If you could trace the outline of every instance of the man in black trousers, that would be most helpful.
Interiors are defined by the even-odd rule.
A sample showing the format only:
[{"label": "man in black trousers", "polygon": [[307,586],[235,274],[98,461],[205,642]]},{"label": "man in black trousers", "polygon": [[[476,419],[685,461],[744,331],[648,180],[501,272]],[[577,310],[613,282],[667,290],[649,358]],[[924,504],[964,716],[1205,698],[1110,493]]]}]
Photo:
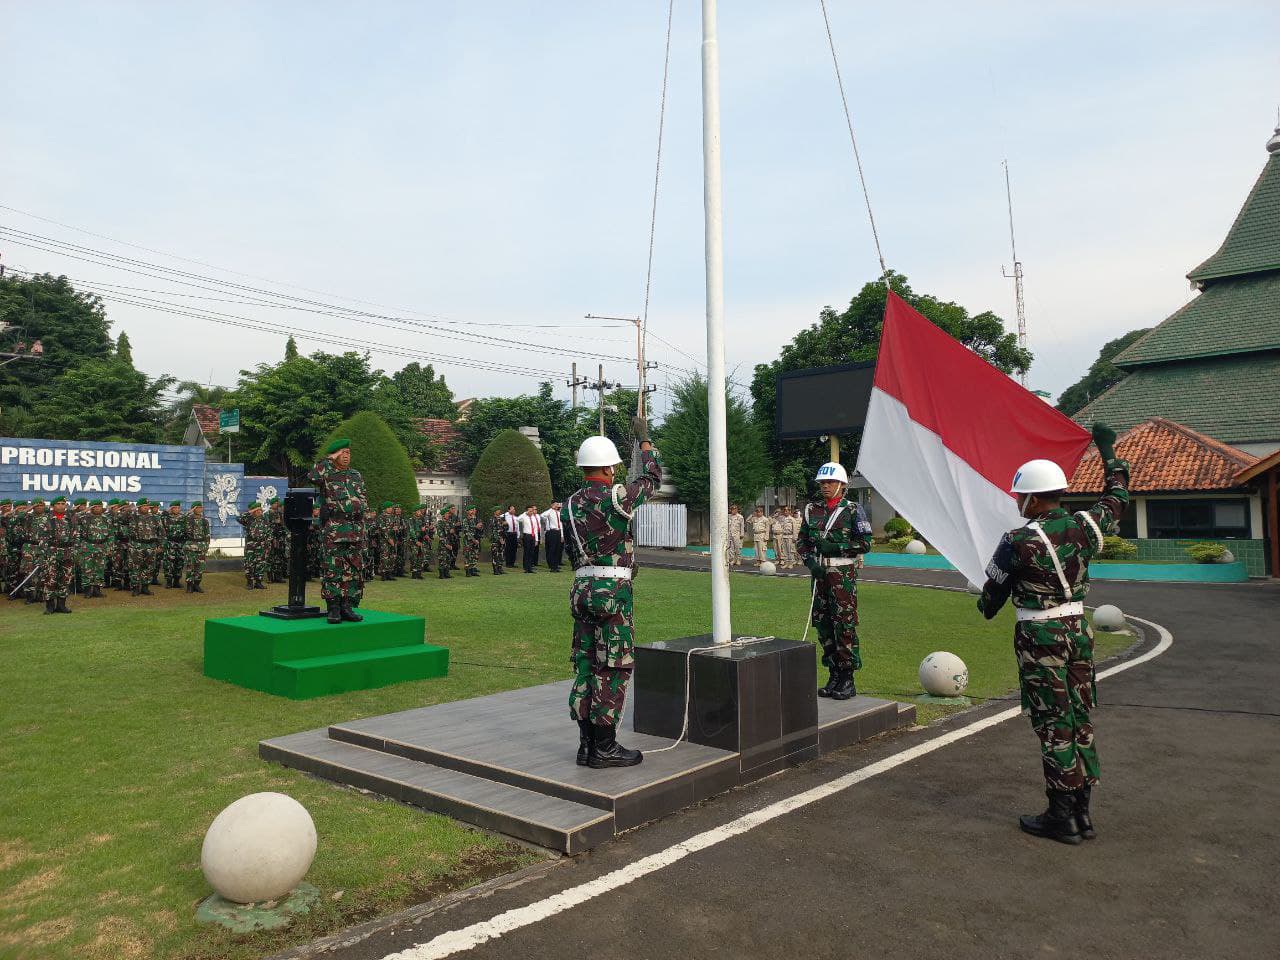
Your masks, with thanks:
[{"label": "man in black trousers", "polygon": [[551,572],[559,572],[563,556],[563,537],[561,527],[561,502],[553,501],[549,509],[543,512],[540,517],[543,536],[545,543],[545,555],[547,564]]},{"label": "man in black trousers", "polygon": [[504,563],[507,568],[515,568],[517,549],[521,538],[519,518],[514,505],[510,505],[503,517],[504,526]]},{"label": "man in black trousers", "polygon": [[530,505],[524,514],[519,517],[519,523],[523,548],[523,567],[525,573],[534,573],[537,565],[539,546],[542,538],[541,527],[541,521],[535,505]]}]

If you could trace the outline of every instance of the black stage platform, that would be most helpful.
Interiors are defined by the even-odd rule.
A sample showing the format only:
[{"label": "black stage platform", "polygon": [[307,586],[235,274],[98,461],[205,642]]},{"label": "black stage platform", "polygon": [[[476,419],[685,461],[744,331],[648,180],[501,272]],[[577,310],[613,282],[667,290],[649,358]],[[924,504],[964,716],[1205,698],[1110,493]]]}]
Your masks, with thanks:
[{"label": "black stage platform", "polygon": [[[339,724],[260,742],[260,757],[570,854],[580,853],[626,829],[666,815],[762,775],[757,768],[744,769],[739,752],[686,742],[665,753],[650,753],[672,741],[633,732],[632,697],[628,697],[623,743],[646,752],[644,763],[632,768],[597,770],[576,766],[577,730],[567,714],[569,680]],[[804,760],[914,722],[915,707],[861,696],[845,702],[818,700],[818,750],[805,752]]]}]

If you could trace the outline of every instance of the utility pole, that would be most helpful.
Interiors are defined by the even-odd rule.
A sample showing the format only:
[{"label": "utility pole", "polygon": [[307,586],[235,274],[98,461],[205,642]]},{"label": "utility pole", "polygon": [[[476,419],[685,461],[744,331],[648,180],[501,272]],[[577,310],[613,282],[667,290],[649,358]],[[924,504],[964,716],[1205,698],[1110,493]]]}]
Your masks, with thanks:
[{"label": "utility pole", "polygon": [[[1011,248],[1013,263],[1013,274],[1007,273],[1002,264],[1002,275],[1015,281],[1017,336],[1019,348],[1025,350],[1027,345],[1025,307],[1022,265],[1017,255],[1013,219],[1009,169],[1007,158],[1003,162],[1006,184],[1006,190]],[[1020,384],[1025,387],[1027,383],[1027,376],[1025,370],[1019,374]]]},{"label": "utility pole", "polygon": [[598,377],[594,383],[583,378],[582,382],[587,390],[598,391],[598,401],[599,435],[605,436],[605,395],[607,390],[621,388],[623,384],[605,381],[602,363],[598,368]]},{"label": "utility pole", "polygon": [[645,360],[645,348],[641,317],[621,317],[587,314],[584,318],[590,320],[603,320],[625,322],[634,324],[636,328],[637,344],[637,389],[638,397],[636,415],[645,416],[647,394],[653,392],[657,388],[647,386],[647,372],[657,367],[657,363],[650,363]]},{"label": "utility pole", "polygon": [[587,385],[591,382],[585,377],[579,378],[577,370],[577,363],[573,362],[571,368],[571,379],[565,382],[572,390],[572,409],[576,410],[578,407],[578,388]]}]

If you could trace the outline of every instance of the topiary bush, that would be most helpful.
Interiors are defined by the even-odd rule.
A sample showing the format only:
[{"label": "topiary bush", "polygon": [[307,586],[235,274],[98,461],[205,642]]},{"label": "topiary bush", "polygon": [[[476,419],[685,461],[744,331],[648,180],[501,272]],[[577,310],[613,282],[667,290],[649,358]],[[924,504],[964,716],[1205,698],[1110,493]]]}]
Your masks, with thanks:
[{"label": "topiary bush", "polygon": [[335,438],[347,438],[351,439],[352,467],[363,475],[367,488],[370,503],[378,506],[388,500],[407,506],[417,503],[419,498],[416,480],[407,452],[384,420],[372,411],[362,411],[343,422],[323,440],[318,449],[322,450]]},{"label": "topiary bush", "polygon": [[911,538],[915,532],[912,526],[905,518],[899,517],[895,517],[886,521],[884,525],[885,534],[890,538],[899,538],[904,537]]},{"label": "topiary bush", "polygon": [[530,439],[516,430],[508,429],[498,433],[485,448],[478,459],[470,479],[471,496],[482,514],[487,516],[497,507],[505,508],[513,503],[521,513],[528,504],[535,504],[541,509],[547,509],[552,499],[552,492],[549,468],[540,450]]},{"label": "topiary bush", "polygon": [[1219,543],[1198,543],[1187,547],[1185,552],[1197,563],[1216,563],[1222,560],[1227,552],[1227,547]]},{"label": "topiary bush", "polygon": [[1101,559],[1110,559],[1119,560],[1136,558],[1138,554],[1137,546],[1118,536],[1105,536],[1103,542],[1103,547],[1097,556]]},{"label": "topiary bush", "polygon": [[914,539],[915,536],[907,535],[898,537],[890,538],[886,543],[889,548],[896,552],[902,553],[907,545]]}]

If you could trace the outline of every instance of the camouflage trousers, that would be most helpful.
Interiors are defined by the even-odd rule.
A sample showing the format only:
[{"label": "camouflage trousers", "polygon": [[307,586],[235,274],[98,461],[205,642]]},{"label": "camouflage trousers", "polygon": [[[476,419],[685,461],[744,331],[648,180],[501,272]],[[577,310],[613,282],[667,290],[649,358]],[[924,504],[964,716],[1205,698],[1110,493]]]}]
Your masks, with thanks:
[{"label": "camouflage trousers", "polygon": [[478,565],[481,553],[480,543],[478,539],[468,538],[463,541],[461,552],[461,558],[466,571],[478,570]]},{"label": "camouflage trousers", "polygon": [[20,545],[11,545],[6,547],[5,552],[0,555],[0,562],[4,563],[3,577],[7,592],[15,589],[20,579],[18,572],[21,566],[22,549]]},{"label": "camouflage trousers", "polygon": [[247,585],[251,586],[265,578],[267,574],[267,547],[265,542],[257,541],[246,541],[244,549],[243,565]]},{"label": "camouflage trousers", "polygon": [[729,535],[726,539],[726,565],[737,565],[741,563],[742,538],[737,536]]},{"label": "camouflage trousers", "polygon": [[100,543],[86,543],[83,547],[80,561],[82,586],[85,589],[96,586],[100,587],[106,584],[107,552]]},{"label": "camouflage trousers", "polygon": [[363,554],[360,543],[356,541],[341,541],[326,539],[322,552],[321,567],[321,592],[323,600],[337,602],[344,601],[357,606],[362,601],[364,584],[363,569]]},{"label": "camouflage trousers", "polygon": [[130,541],[128,554],[130,583],[135,586],[149,584],[153,573],[157,567],[161,550],[160,546],[157,542],[147,541]]},{"label": "camouflage trousers", "polygon": [[575,675],[569,698],[570,715],[575,721],[588,719],[596,724],[615,726],[621,721],[627,688],[634,666],[633,594],[631,581],[610,578],[576,577],[570,592],[571,613],[574,621],[571,659]]},{"label": "camouflage trousers", "polygon": [[117,541],[111,551],[112,582],[122,587],[126,586],[130,583],[128,573],[129,567],[129,549],[127,541]]},{"label": "camouflage trousers", "polygon": [[382,542],[379,552],[379,557],[377,571],[381,576],[394,576],[397,572],[398,556],[395,541],[389,538]]},{"label": "camouflage trousers", "polygon": [[851,567],[822,568],[821,574],[815,577],[816,585],[813,599],[812,624],[817,631],[822,651],[822,664],[829,669],[862,669],[860,646],[857,630],[858,613],[856,576]]},{"label": "camouflage trousers", "polygon": [[164,574],[167,579],[177,580],[181,578],[184,565],[184,550],[185,542],[180,540],[166,540],[164,544],[164,555],[163,560]]},{"label": "camouflage trousers", "polygon": [[287,532],[284,537],[275,536],[271,539],[266,564],[269,577],[273,580],[287,580],[288,576],[289,556],[289,541]]},{"label": "camouflage trousers", "polygon": [[1014,646],[1018,664],[1022,705],[1040,742],[1043,771],[1047,789],[1073,791],[1098,783],[1100,768],[1090,713],[1096,701],[1093,659],[1093,633],[1086,619],[1073,617],[1061,620],[1019,622],[1015,627]]},{"label": "camouflage trousers", "polygon": [[26,580],[26,585],[23,590],[23,595],[39,599],[42,586],[42,573],[37,573],[29,579],[26,578],[42,559],[42,553],[38,548],[28,542],[21,547],[15,585]]},{"label": "camouflage trousers", "polygon": [[197,585],[201,583],[208,553],[208,541],[195,541],[183,543],[183,554],[182,575],[187,583]]},{"label": "camouflage trousers", "polygon": [[42,574],[36,576],[42,580],[43,599],[48,600],[65,599],[69,594],[75,570],[76,550],[70,547],[51,548],[44,552],[43,559],[45,563]]},{"label": "camouflage trousers", "polygon": [[504,542],[500,539],[490,539],[489,557],[494,575],[503,573],[504,555]]},{"label": "camouflage trousers", "polygon": [[442,571],[448,569],[452,568],[454,559],[449,543],[448,539],[443,537],[438,540],[436,548],[436,561],[438,569]]}]

